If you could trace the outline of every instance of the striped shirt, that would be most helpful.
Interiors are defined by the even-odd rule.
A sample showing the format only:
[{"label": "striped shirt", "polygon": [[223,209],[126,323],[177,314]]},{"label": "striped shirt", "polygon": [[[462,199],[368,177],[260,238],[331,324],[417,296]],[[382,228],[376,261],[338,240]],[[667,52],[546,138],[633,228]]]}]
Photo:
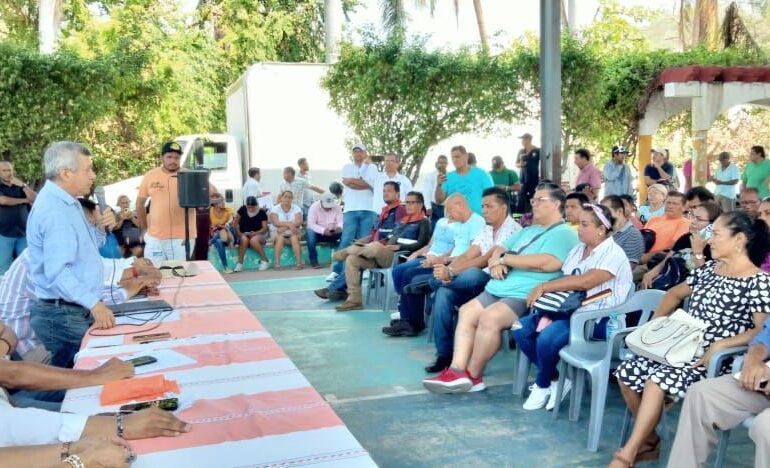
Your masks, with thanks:
[{"label": "striped shirt", "polygon": [[644,240],[639,230],[629,221],[618,231],[614,233],[613,238],[615,242],[625,253],[629,261],[635,264],[638,264],[644,252]]},{"label": "striped shirt", "polygon": [[[16,351],[22,356],[40,344],[30,324],[30,314],[28,308],[30,300],[34,298],[34,290],[29,271],[29,250],[25,250],[13,263],[0,284],[0,322],[12,329],[18,338]],[[105,303],[121,303],[127,301],[127,294],[124,288],[110,288],[111,278],[107,277],[105,281],[105,286],[102,291],[101,300]],[[123,270],[114,275],[119,279]],[[111,259],[109,265],[113,264]]]},{"label": "striped shirt", "polygon": [[623,303],[626,299],[633,286],[633,278],[629,262],[623,251],[612,238],[608,238],[595,247],[591,253],[583,260],[586,245],[581,242],[571,250],[564,261],[562,268],[563,275],[584,274],[591,270],[601,270],[606,271],[613,275],[611,279],[586,291],[588,297],[608,289],[614,292],[610,296],[577,309],[581,311],[597,310],[616,306]]}]

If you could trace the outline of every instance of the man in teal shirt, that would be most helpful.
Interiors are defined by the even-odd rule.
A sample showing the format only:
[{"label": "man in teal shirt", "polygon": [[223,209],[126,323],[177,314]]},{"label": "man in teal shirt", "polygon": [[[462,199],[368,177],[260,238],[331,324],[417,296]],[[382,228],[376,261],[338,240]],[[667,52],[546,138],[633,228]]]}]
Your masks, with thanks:
[{"label": "man in teal shirt", "polygon": [[577,233],[564,222],[562,217],[566,194],[555,184],[545,183],[539,185],[531,201],[533,209],[533,224],[510,237],[503,248],[499,247],[492,253],[489,262],[491,280],[487,284],[484,292],[460,308],[459,320],[455,334],[455,349],[451,366],[436,377],[422,381],[429,391],[437,393],[457,393],[483,390],[485,386],[482,377],[483,368],[500,347],[500,331],[509,328],[528,312],[527,296],[535,286],[561,276],[561,266],[570,251],[578,242]]},{"label": "man in teal shirt", "polygon": [[751,147],[750,156],[750,161],[745,168],[742,177],[743,187],[756,188],[759,193],[760,199],[764,199],[770,195],[768,188],[768,182],[770,182],[770,161],[766,160],[766,154],[763,146],[756,145]]},{"label": "man in teal shirt", "polygon": [[483,170],[468,164],[468,153],[463,146],[454,146],[451,151],[452,162],[456,170],[445,175],[441,174],[438,175],[435,197],[436,203],[442,203],[451,195],[455,193],[459,193],[464,195],[469,205],[474,212],[480,215],[482,214],[482,195],[484,190],[493,186],[492,178]]}]

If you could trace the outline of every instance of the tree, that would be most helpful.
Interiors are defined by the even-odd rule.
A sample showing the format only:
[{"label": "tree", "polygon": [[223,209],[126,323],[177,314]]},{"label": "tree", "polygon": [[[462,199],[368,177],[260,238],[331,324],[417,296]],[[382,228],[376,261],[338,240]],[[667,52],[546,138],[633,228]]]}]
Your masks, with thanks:
[{"label": "tree", "polygon": [[511,65],[512,56],[489,57],[464,50],[459,52],[426,52],[420,42],[408,43],[399,35],[383,42],[370,38],[364,47],[343,44],[339,61],[330,70],[322,84],[329,90],[331,107],[345,117],[359,139],[366,142],[374,155],[392,151],[402,156],[402,172],[414,181],[419,174],[419,169],[429,148],[454,134],[473,131],[483,132],[500,120],[509,122],[526,113],[526,104],[520,84],[524,82],[516,67]]}]

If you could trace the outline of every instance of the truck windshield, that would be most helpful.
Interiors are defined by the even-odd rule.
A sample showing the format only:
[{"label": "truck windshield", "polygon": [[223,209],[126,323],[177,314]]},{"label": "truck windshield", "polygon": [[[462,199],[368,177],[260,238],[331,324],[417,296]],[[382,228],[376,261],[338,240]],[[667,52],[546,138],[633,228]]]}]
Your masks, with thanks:
[{"label": "truck windshield", "polygon": [[[203,168],[209,170],[227,170],[227,142],[213,142],[209,141],[203,143]],[[185,166],[189,168],[194,168],[195,164],[195,159],[193,155],[190,155],[185,162]]]}]

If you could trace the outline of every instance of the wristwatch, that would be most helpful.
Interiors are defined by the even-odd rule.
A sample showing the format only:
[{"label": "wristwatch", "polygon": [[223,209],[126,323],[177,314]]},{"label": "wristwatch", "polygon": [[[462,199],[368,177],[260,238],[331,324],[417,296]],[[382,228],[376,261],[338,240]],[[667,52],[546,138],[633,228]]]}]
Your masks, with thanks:
[{"label": "wristwatch", "polygon": [[509,253],[506,251],[501,253],[498,259],[498,265],[502,265],[504,264],[504,260],[505,256]]},{"label": "wristwatch", "polygon": [[696,259],[700,260],[704,259],[704,254],[700,253],[693,254]]}]

